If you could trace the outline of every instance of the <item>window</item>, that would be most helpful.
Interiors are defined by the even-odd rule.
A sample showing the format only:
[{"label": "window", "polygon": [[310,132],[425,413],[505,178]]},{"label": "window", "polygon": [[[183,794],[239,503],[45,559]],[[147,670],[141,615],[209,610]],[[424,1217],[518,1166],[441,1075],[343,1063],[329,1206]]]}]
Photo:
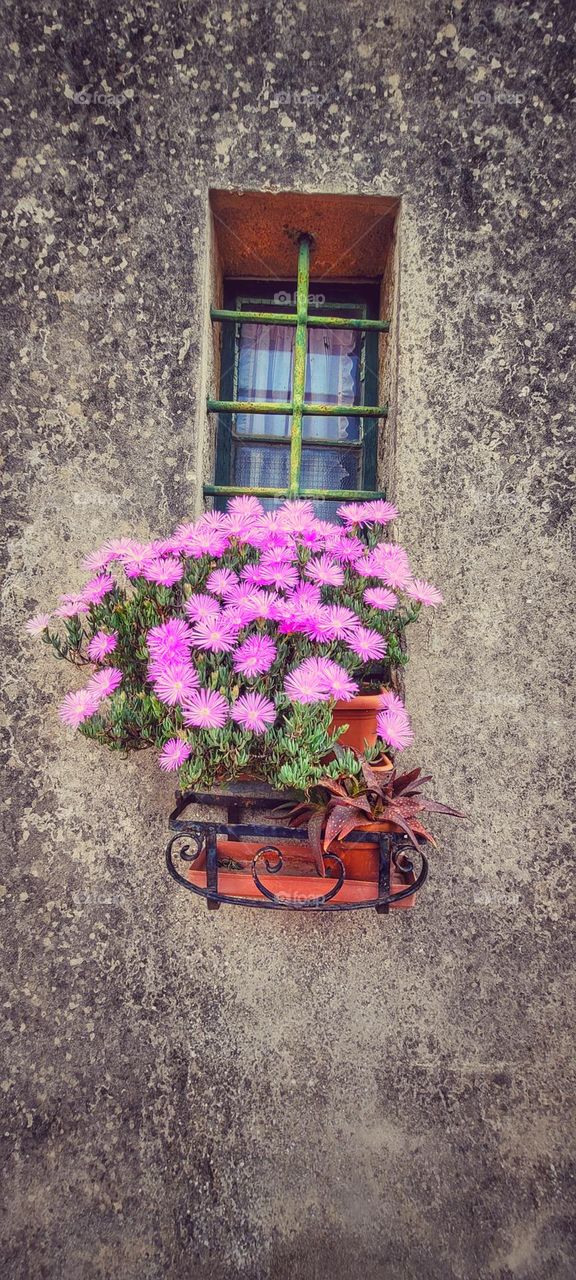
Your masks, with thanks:
[{"label": "window", "polygon": [[204,487],[220,507],[232,493],[254,492],[270,507],[288,497],[311,497],[319,514],[332,520],[342,498],[381,496],[376,486],[378,424],[387,414],[386,405],[378,405],[378,333],[389,329],[389,323],[378,319],[380,282],[362,280],[358,285],[321,282],[316,286],[310,278],[310,237],[302,235],[299,242],[297,282],[227,282],[223,307],[211,309],[212,320],[222,324],[220,399],[207,401],[209,410],[218,415],[215,482]]}]

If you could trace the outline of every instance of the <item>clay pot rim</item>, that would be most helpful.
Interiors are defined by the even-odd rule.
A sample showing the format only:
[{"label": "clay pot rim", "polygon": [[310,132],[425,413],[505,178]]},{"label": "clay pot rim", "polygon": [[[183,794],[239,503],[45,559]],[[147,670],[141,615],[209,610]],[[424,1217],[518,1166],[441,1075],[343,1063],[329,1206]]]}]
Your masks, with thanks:
[{"label": "clay pot rim", "polygon": [[356,715],[368,711],[372,711],[379,708],[381,703],[382,692],[377,694],[363,695],[356,695],[349,701],[336,701],[334,708],[334,712]]}]

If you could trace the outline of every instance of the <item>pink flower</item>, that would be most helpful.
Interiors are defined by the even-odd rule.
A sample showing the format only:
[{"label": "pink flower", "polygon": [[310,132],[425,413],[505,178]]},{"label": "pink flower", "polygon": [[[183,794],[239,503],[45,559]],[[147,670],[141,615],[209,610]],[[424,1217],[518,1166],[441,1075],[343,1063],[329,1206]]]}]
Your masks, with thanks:
[{"label": "pink flower", "polygon": [[97,712],[100,698],[96,691],[88,686],[78,691],[70,693],[66,696],[59,710],[59,716],[62,722],[71,727],[75,728]]},{"label": "pink flower", "polygon": [[266,586],[273,586],[280,590],[287,590],[296,586],[298,579],[298,573],[296,568],[282,558],[274,558],[257,566],[258,574],[254,578],[255,584]]},{"label": "pink flower", "polygon": [[89,609],[88,603],[84,600],[82,595],[74,595],[68,594],[60,596],[60,602],[58,606],[54,611],[54,616],[60,618],[67,618],[74,617],[81,614],[87,614]]},{"label": "pink flower", "polygon": [[193,534],[185,542],[183,548],[185,554],[194,558],[200,558],[204,556],[215,558],[222,556],[228,544],[228,535],[219,530],[208,527],[197,527]]},{"label": "pink flower", "polygon": [[82,568],[90,572],[96,572],[104,568],[111,562],[114,557],[109,543],[106,543],[104,546],[88,554],[82,561]]},{"label": "pink flower", "polygon": [[110,696],[119,686],[123,678],[121,669],[113,667],[109,667],[95,673],[90,679],[87,687],[90,691],[94,692],[99,699],[103,699]]},{"label": "pink flower", "polygon": [[276,717],[276,709],[274,703],[257,693],[251,692],[240,696],[232,707],[231,718],[244,728],[258,734],[265,733]]},{"label": "pink flower", "polygon": [[368,576],[377,577],[391,587],[403,588],[412,580],[406,550],[398,544],[390,543],[380,543],[368,557],[367,564],[369,571]]},{"label": "pink flower", "polygon": [[116,582],[114,578],[111,574],[101,574],[96,577],[86,584],[81,593],[81,599],[87,604],[97,604],[111,591],[117,586]]},{"label": "pink flower", "polygon": [[334,638],[334,627],[328,609],[322,605],[315,605],[308,611],[302,610],[302,620],[299,629],[312,640],[316,643],[323,643]]},{"label": "pink flower", "polygon": [[164,745],[160,753],[158,762],[160,767],[163,771],[170,771],[178,769],[186,760],[190,756],[192,749],[185,741],[180,738],[175,737],[168,740]]},{"label": "pink flower", "polygon": [[192,693],[198,688],[199,680],[196,670],[189,662],[167,662],[162,670],[158,670],[153,679],[154,690],[159,700],[171,706],[184,704]]},{"label": "pink flower", "polygon": [[194,625],[191,643],[196,648],[216,653],[226,653],[232,650],[240,628],[239,624],[230,621],[222,616],[209,617],[206,621],[199,621]]},{"label": "pink flower", "polygon": [[229,717],[229,705],[224,697],[218,692],[202,688],[191,694],[183,710],[183,718],[186,725],[209,729],[222,727]]},{"label": "pink flower", "polygon": [[378,632],[371,629],[359,626],[355,633],[347,641],[348,647],[364,661],[376,660],[384,656],[386,652],[387,647],[385,642]]},{"label": "pink flower", "polygon": [[240,644],[235,653],[233,661],[234,668],[237,672],[250,677],[258,674],[262,674],[269,670],[276,656],[276,647],[271,638],[266,635],[256,635],[248,638]]},{"label": "pink flower", "polygon": [[318,660],[311,660],[306,660],[290,674],[286,678],[284,686],[285,693],[293,701],[305,704],[328,700],[331,696],[327,691],[325,678],[322,671],[318,669]]},{"label": "pink flower", "polygon": [[327,612],[332,628],[332,633],[334,638],[346,640],[353,635],[360,624],[358,616],[352,609],[343,606],[333,605],[327,606]]},{"label": "pink flower", "polygon": [[108,540],[100,549],[87,555],[83,562],[83,567],[89,571],[99,571],[113,561],[122,562],[125,558],[129,559],[138,553],[141,544],[129,538]]},{"label": "pink flower", "polygon": [[298,536],[304,546],[310,547],[312,549],[320,549],[325,545],[327,538],[326,530],[322,527],[323,522],[317,521],[314,524],[299,532]]},{"label": "pink flower", "polygon": [[405,594],[426,606],[437,606],[444,602],[441,592],[433,585],[421,579],[411,579],[403,588]]},{"label": "pink flower", "polygon": [[236,612],[239,620],[244,624],[257,620],[275,618],[274,610],[280,598],[273,592],[258,589],[252,591],[248,590],[243,594],[239,594],[228,600],[228,608]]},{"label": "pink flower", "polygon": [[327,550],[343,563],[354,563],[362,557],[366,549],[365,544],[348,531],[344,532],[334,525],[335,533],[327,542]]},{"label": "pink flower", "polygon": [[218,596],[226,596],[233,587],[238,585],[238,579],[236,574],[232,571],[228,569],[216,569],[211,572],[206,582],[206,591]]},{"label": "pink flower", "polygon": [[312,503],[308,500],[296,499],[298,500],[288,500],[280,505],[278,512],[278,526],[282,529],[288,531],[300,531],[315,523],[315,513]]},{"label": "pink flower", "polygon": [[254,587],[259,587],[262,585],[260,564],[246,565],[241,571],[241,579],[247,586]]},{"label": "pink flower", "polygon": [[394,609],[398,603],[398,599],[394,592],[385,588],[368,588],[363,592],[363,597],[366,603],[371,606],[382,611],[389,611]]},{"label": "pink flower", "polygon": [[359,518],[357,522],[366,525],[374,523],[384,525],[398,518],[399,514],[398,510],[392,503],[382,500],[375,500],[360,504],[359,511]]},{"label": "pink flower", "polygon": [[198,521],[197,528],[209,528],[224,533],[227,528],[227,517],[226,513],[221,511],[212,510],[204,512]]},{"label": "pink flower", "polygon": [[291,607],[302,609],[308,609],[320,604],[322,599],[320,587],[311,582],[301,582],[294,590],[289,593],[288,600]]},{"label": "pink flower", "polygon": [[377,715],[377,731],[379,736],[393,748],[401,751],[412,742],[414,738],[408,714],[401,699],[392,691],[387,691],[382,696],[381,703],[383,710]]},{"label": "pink flower", "polygon": [[228,504],[228,514],[252,521],[261,519],[264,514],[264,509],[260,501],[253,495],[244,494],[233,497]]},{"label": "pink flower", "polygon": [[185,660],[188,656],[192,635],[192,630],[184,620],[175,618],[148,630],[146,641],[151,657],[172,660]]},{"label": "pink flower", "polygon": [[117,647],[117,637],[116,633],[109,634],[103,631],[97,631],[89,643],[87,651],[89,658],[95,661],[101,661]]},{"label": "pink flower", "polygon": [[204,593],[198,593],[192,595],[186,602],[184,608],[187,615],[193,622],[204,621],[219,616],[220,612],[220,605],[213,597]]},{"label": "pink flower", "polygon": [[144,576],[146,580],[166,587],[172,587],[177,581],[181,580],[184,574],[184,567],[179,559],[173,556],[168,556],[148,562],[144,569]]},{"label": "pink flower", "polygon": [[24,625],[24,630],[32,636],[39,636],[48,627],[51,620],[51,615],[46,613],[38,613],[29,619]]},{"label": "pink flower", "polygon": [[342,521],[347,524],[358,524],[362,522],[362,512],[364,504],[351,502],[342,505],[337,508],[337,514]]},{"label": "pink flower", "polygon": [[319,557],[311,559],[308,563],[305,570],[305,575],[320,585],[337,586],[343,585],[344,580],[344,574],[342,568],[329,556],[325,554]]},{"label": "pink flower", "polygon": [[131,557],[127,558],[122,561],[125,574],[130,579],[137,577],[144,576],[146,569],[153,563],[155,558],[152,546],[148,545],[143,547]]},{"label": "pink flower", "polygon": [[329,696],[341,701],[350,701],[358,692],[358,685],[341,665],[327,658],[316,659],[318,672]]}]

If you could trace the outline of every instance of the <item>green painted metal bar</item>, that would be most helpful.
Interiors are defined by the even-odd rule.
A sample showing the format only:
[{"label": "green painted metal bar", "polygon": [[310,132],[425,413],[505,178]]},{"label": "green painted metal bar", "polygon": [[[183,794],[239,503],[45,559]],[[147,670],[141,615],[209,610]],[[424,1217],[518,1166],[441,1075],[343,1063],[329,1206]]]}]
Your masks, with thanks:
[{"label": "green painted metal bar", "polygon": [[290,441],[290,476],[289,489],[291,497],[297,497],[300,489],[302,446],[302,421],[306,380],[307,338],[307,329],[311,242],[309,236],[303,235],[299,242],[297,278],[296,315],[297,319],[294,342],[292,397],[293,408]]},{"label": "green painted metal bar", "polygon": [[[205,496],[232,496],[247,494],[262,497],[281,497],[286,499],[292,496],[289,489],[277,487],[222,486],[210,484],[204,484],[203,491]],[[349,490],[301,489],[298,496],[304,498],[335,500],[362,500],[381,499],[386,497],[386,492],[382,490],[363,490],[357,489]]]},{"label": "green painted metal bar", "polygon": [[[276,437],[261,433],[239,433],[234,430],[231,434],[231,439],[242,444],[264,444],[268,447],[286,449],[290,443],[290,437]],[[363,442],[361,439],[355,440],[335,440],[324,437],[304,438],[303,444],[304,450],[308,446],[315,448],[320,448],[352,450],[361,450]]]},{"label": "green painted metal bar", "polygon": [[[209,399],[206,406],[210,412],[257,414],[290,415],[296,412],[295,402],[256,401],[252,402],[230,401],[221,401]],[[378,406],[350,405],[341,404],[337,405],[328,405],[303,402],[300,407],[301,414],[305,416],[319,416],[338,417],[355,416],[385,418],[388,413],[388,405]]]},{"label": "green painted metal bar", "polygon": [[[254,323],[274,325],[297,326],[297,314],[283,313],[236,311],[211,308],[210,314],[213,321],[232,321],[240,323]],[[307,316],[307,327],[365,330],[374,330],[384,332],[388,332],[390,328],[390,322],[371,319],[347,319],[343,317],[319,316]]]}]

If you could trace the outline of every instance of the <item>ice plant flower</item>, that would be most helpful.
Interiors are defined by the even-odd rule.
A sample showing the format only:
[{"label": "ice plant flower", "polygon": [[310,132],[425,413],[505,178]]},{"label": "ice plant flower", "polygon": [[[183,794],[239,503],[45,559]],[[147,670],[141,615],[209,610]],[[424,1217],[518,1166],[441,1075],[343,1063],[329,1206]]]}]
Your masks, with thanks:
[{"label": "ice plant flower", "polygon": [[146,641],[150,654],[155,658],[164,658],[172,660],[183,660],[188,657],[192,635],[192,629],[183,619],[173,618],[152,628],[147,632]]},{"label": "ice plant flower", "polygon": [[210,618],[217,617],[220,613],[220,606],[218,601],[212,596],[205,593],[196,593],[189,597],[184,606],[184,610],[189,619],[194,622],[205,621]]},{"label": "ice plant flower", "polygon": [[248,590],[243,593],[239,593],[227,601],[228,608],[236,614],[243,625],[256,620],[274,618],[274,610],[280,598],[276,593],[260,589]]},{"label": "ice plant flower", "polygon": [[103,699],[112,695],[122,682],[123,673],[119,668],[113,667],[107,667],[95,673],[90,679],[87,687],[89,691],[94,692],[99,699]]},{"label": "ice plant flower", "polygon": [[367,576],[372,576],[378,578],[391,587],[403,589],[412,577],[407,554],[404,548],[398,544],[390,543],[381,543],[373,551],[366,562],[369,571]]},{"label": "ice plant flower", "polygon": [[395,593],[386,588],[380,588],[367,588],[363,594],[364,601],[371,607],[384,611],[390,611],[394,609],[398,603],[398,599]]},{"label": "ice plant flower", "polygon": [[185,725],[208,729],[223,727],[229,717],[229,705],[225,698],[217,691],[201,688],[190,695],[183,709],[183,717]]},{"label": "ice plant flower", "polygon": [[328,555],[325,554],[316,558],[312,558],[308,563],[305,570],[306,576],[314,581],[321,586],[339,586],[343,584],[344,580],[344,574],[340,565]]},{"label": "ice plant flower", "polygon": [[312,608],[321,603],[322,600],[320,587],[311,582],[301,582],[296,588],[289,593],[288,600],[292,608],[298,608],[307,609]]},{"label": "ice plant flower", "polygon": [[360,624],[358,616],[353,610],[344,606],[335,605],[327,606],[327,614],[331,625],[333,637],[337,639],[346,640],[354,634]]},{"label": "ice plant flower", "polygon": [[383,638],[375,631],[371,629],[359,626],[352,636],[347,641],[348,647],[364,661],[370,661],[379,659],[385,655],[387,647]]},{"label": "ice plant flower", "polygon": [[392,503],[382,500],[375,500],[360,504],[360,518],[358,522],[365,525],[376,523],[383,525],[387,524],[399,517],[398,509]]},{"label": "ice plant flower", "polygon": [[181,705],[188,699],[189,695],[198,688],[199,680],[196,670],[190,662],[167,662],[163,668],[159,668],[154,675],[153,682],[154,691],[159,700],[169,705]]},{"label": "ice plant flower", "polygon": [[179,526],[174,534],[179,550],[188,556],[199,559],[204,556],[219,558],[224,552],[228,544],[228,535],[221,530],[199,522],[195,524],[186,523]]},{"label": "ice plant flower", "polygon": [[315,643],[323,643],[334,638],[334,626],[327,607],[322,605],[315,605],[309,611],[301,610],[302,620],[299,629]]},{"label": "ice plant flower", "polygon": [[297,568],[283,558],[275,558],[259,565],[257,574],[253,577],[255,584],[265,586],[272,586],[280,590],[288,590],[295,587],[298,582],[298,573]]},{"label": "ice plant flower", "polygon": [[392,691],[388,691],[382,695],[381,702],[382,709],[377,716],[377,734],[394,749],[402,750],[413,742],[413,735],[408,714],[401,699]]},{"label": "ice plant flower", "polygon": [[51,619],[51,615],[47,613],[37,613],[24,624],[25,631],[32,636],[39,636],[49,626]]},{"label": "ice plant flower", "polygon": [[295,500],[288,500],[281,504],[277,511],[277,519],[278,527],[286,531],[296,532],[302,530],[315,523],[315,513],[312,503],[306,499],[297,499]]},{"label": "ice plant flower", "polygon": [[100,699],[100,695],[88,686],[76,692],[69,693],[65,698],[59,709],[59,716],[62,722],[68,726],[75,728],[97,712]]},{"label": "ice plant flower", "polygon": [[350,502],[344,504],[337,508],[337,515],[345,524],[352,525],[362,523],[362,515],[364,504]]},{"label": "ice plant flower", "polygon": [[436,606],[443,603],[443,597],[440,591],[433,585],[421,579],[411,579],[403,588],[405,594],[422,604],[426,606]]},{"label": "ice plant flower", "polygon": [[316,659],[318,666],[318,670],[329,696],[341,701],[349,701],[358,694],[358,685],[341,665],[327,658]]},{"label": "ice plant flower", "polygon": [[116,648],[118,641],[116,633],[109,634],[103,631],[97,631],[90,641],[87,649],[88,657],[95,661],[101,661]]},{"label": "ice plant flower", "polygon": [[305,704],[328,700],[331,695],[327,692],[326,683],[322,671],[318,670],[317,662],[306,660],[286,677],[284,688],[286,695],[293,701]]},{"label": "ice plant flower", "polygon": [[299,672],[312,677],[317,681],[325,698],[333,698],[337,700],[350,701],[358,692],[358,685],[341,665],[326,657],[310,657],[305,659],[299,668]]},{"label": "ice plant flower", "polygon": [[117,586],[116,582],[114,578],[111,574],[101,574],[93,579],[82,589],[81,598],[86,604],[95,604],[100,603],[105,596]]},{"label": "ice plant flower", "polygon": [[89,610],[89,605],[82,595],[74,595],[68,594],[60,597],[60,601],[58,606],[54,611],[54,616],[63,619],[74,617],[80,614],[87,614]]},{"label": "ice plant flower", "polygon": [[255,692],[250,692],[240,696],[234,704],[231,711],[231,719],[246,729],[258,734],[266,732],[270,725],[274,723],[277,713],[274,703],[270,700]]},{"label": "ice plant flower", "polygon": [[226,596],[232,587],[236,586],[238,583],[237,575],[232,571],[228,569],[215,569],[209,576],[206,582],[206,591],[218,596]]},{"label": "ice plant flower", "polygon": [[252,521],[261,519],[264,514],[264,509],[258,498],[253,495],[244,494],[233,497],[228,504],[228,515],[237,516]]},{"label": "ice plant flower", "polygon": [[195,623],[191,641],[193,647],[215,653],[226,653],[233,650],[240,625],[220,615]]},{"label": "ice plant flower", "polygon": [[143,576],[150,582],[167,587],[171,587],[183,577],[184,573],[184,567],[181,561],[174,556],[169,556],[156,559],[149,562],[145,565]]},{"label": "ice plant flower", "polygon": [[249,637],[239,645],[234,654],[233,663],[235,671],[246,676],[250,677],[267,672],[272,665],[276,656],[276,646],[271,638],[266,635],[255,635]]},{"label": "ice plant flower", "polygon": [[165,743],[160,753],[158,762],[160,768],[164,771],[170,771],[178,769],[191,755],[192,749],[189,744],[180,738],[174,737]]}]

